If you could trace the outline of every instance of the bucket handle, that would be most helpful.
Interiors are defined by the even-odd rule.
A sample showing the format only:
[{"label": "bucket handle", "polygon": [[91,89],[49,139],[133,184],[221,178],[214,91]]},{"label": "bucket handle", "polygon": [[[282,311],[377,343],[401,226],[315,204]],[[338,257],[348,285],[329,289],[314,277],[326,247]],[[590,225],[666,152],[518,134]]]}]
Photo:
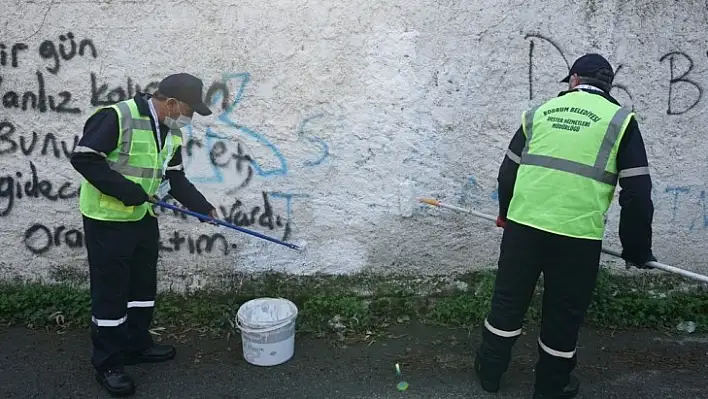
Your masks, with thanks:
[{"label": "bucket handle", "polygon": [[280,323],[266,328],[260,329],[253,329],[248,327],[244,327],[241,323],[240,319],[237,316],[236,320],[236,324],[239,330],[243,332],[252,333],[258,333],[269,332],[277,330],[291,323],[293,319],[292,317]]}]

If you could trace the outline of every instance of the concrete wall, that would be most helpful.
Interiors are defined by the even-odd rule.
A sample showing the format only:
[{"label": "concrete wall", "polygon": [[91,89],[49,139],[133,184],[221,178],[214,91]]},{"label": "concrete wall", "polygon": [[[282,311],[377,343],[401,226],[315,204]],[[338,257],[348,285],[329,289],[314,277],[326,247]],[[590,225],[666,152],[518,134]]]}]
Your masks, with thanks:
[{"label": "concrete wall", "polygon": [[[87,271],[77,195],[79,176],[66,160],[81,134],[84,121],[97,106],[130,97],[136,90],[153,90],[156,82],[169,73],[188,71],[201,77],[207,84],[214,117],[197,117],[184,154],[188,175],[219,209],[221,216],[249,228],[290,241],[309,244],[303,254],[237,233],[165,213],[161,218],[162,246],[160,266],[163,288],[197,287],[235,271],[279,270],[295,273],[409,272],[419,274],[456,272],[495,265],[500,232],[485,222],[422,207],[413,200],[420,194],[496,215],[496,172],[523,110],[554,95],[565,87],[559,82],[575,58],[589,51],[603,52],[618,70],[614,95],[636,111],[646,143],[655,185],[655,251],[661,261],[696,271],[708,272],[708,215],[706,211],[706,96],[703,89],[708,83],[707,7],[705,1],[549,1],[532,3],[515,0],[436,1],[194,1],[4,1],[0,18],[0,216],[1,278],[58,279]],[[618,206],[614,204],[609,218],[608,245],[617,247]],[[24,105],[25,92],[38,98],[38,105]]]}]

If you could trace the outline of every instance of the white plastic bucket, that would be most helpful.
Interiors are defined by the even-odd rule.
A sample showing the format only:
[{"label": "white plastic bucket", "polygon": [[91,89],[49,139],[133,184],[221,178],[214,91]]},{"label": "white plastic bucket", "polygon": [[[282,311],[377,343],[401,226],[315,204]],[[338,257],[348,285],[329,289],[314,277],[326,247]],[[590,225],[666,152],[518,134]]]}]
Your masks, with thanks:
[{"label": "white plastic bucket", "polygon": [[243,353],[245,360],[251,364],[261,366],[271,366],[281,364],[289,360],[294,355],[294,346],[295,328],[298,309],[294,303],[286,299],[280,298],[257,298],[249,301],[240,306],[237,313],[236,324],[241,332]]}]

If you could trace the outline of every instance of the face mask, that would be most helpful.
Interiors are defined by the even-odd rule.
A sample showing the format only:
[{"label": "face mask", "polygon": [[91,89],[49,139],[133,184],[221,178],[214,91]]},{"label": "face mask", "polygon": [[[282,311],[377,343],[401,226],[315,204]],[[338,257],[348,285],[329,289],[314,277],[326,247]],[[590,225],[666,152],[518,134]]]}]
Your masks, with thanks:
[{"label": "face mask", "polygon": [[[166,116],[163,123],[171,129],[181,129],[188,126],[192,125],[192,119],[181,114],[181,110],[178,109],[179,115],[176,120],[170,116]],[[178,107],[179,109],[179,102]]]}]

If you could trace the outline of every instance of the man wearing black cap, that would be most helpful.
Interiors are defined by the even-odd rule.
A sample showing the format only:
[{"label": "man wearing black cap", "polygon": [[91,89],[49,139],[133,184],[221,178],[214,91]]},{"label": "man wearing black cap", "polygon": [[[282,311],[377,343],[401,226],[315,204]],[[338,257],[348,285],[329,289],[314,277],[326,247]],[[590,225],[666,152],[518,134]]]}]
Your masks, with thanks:
[{"label": "man wearing black cap", "polygon": [[138,93],[135,97],[98,110],[85,123],[83,134],[71,158],[72,165],[83,177],[80,192],[80,202],[89,266],[92,303],[92,325],[91,334],[93,345],[92,363],[97,371],[96,378],[113,395],[128,395],[134,393],[134,382],[124,371],[123,365],[145,362],[159,362],[171,359],[177,354],[173,346],[154,344],[148,329],[152,320],[156,291],[156,269],[159,245],[158,223],[150,201],[171,195],[190,210],[216,217],[216,210],[187,179],[182,164],[182,129],[190,125],[194,112],[204,116],[212,114],[202,100],[203,82],[192,75],[181,73],[166,77],[153,95]]},{"label": "man wearing black cap", "polygon": [[543,312],[538,346],[539,358],[536,367],[534,398],[572,398],[579,392],[579,381],[570,374],[576,365],[576,344],[579,330],[591,301],[598,271],[605,225],[605,214],[611,203],[617,181],[621,188],[619,203],[621,207],[619,233],[623,249],[622,256],[628,264],[643,268],[646,262],[655,260],[651,247],[653,207],[647,157],[637,122],[631,110],[624,108],[610,95],[614,74],[610,63],[598,54],[588,54],[578,58],[563,81],[569,83],[569,89],[558,96],[523,113],[522,124],[511,141],[498,175],[499,213],[497,225],[504,228],[494,292],[490,311],[484,323],[482,339],[475,361],[475,370],[484,389],[493,393],[499,389],[500,379],[508,367],[512,346],[522,333],[523,320],[541,272],[544,276]]}]

